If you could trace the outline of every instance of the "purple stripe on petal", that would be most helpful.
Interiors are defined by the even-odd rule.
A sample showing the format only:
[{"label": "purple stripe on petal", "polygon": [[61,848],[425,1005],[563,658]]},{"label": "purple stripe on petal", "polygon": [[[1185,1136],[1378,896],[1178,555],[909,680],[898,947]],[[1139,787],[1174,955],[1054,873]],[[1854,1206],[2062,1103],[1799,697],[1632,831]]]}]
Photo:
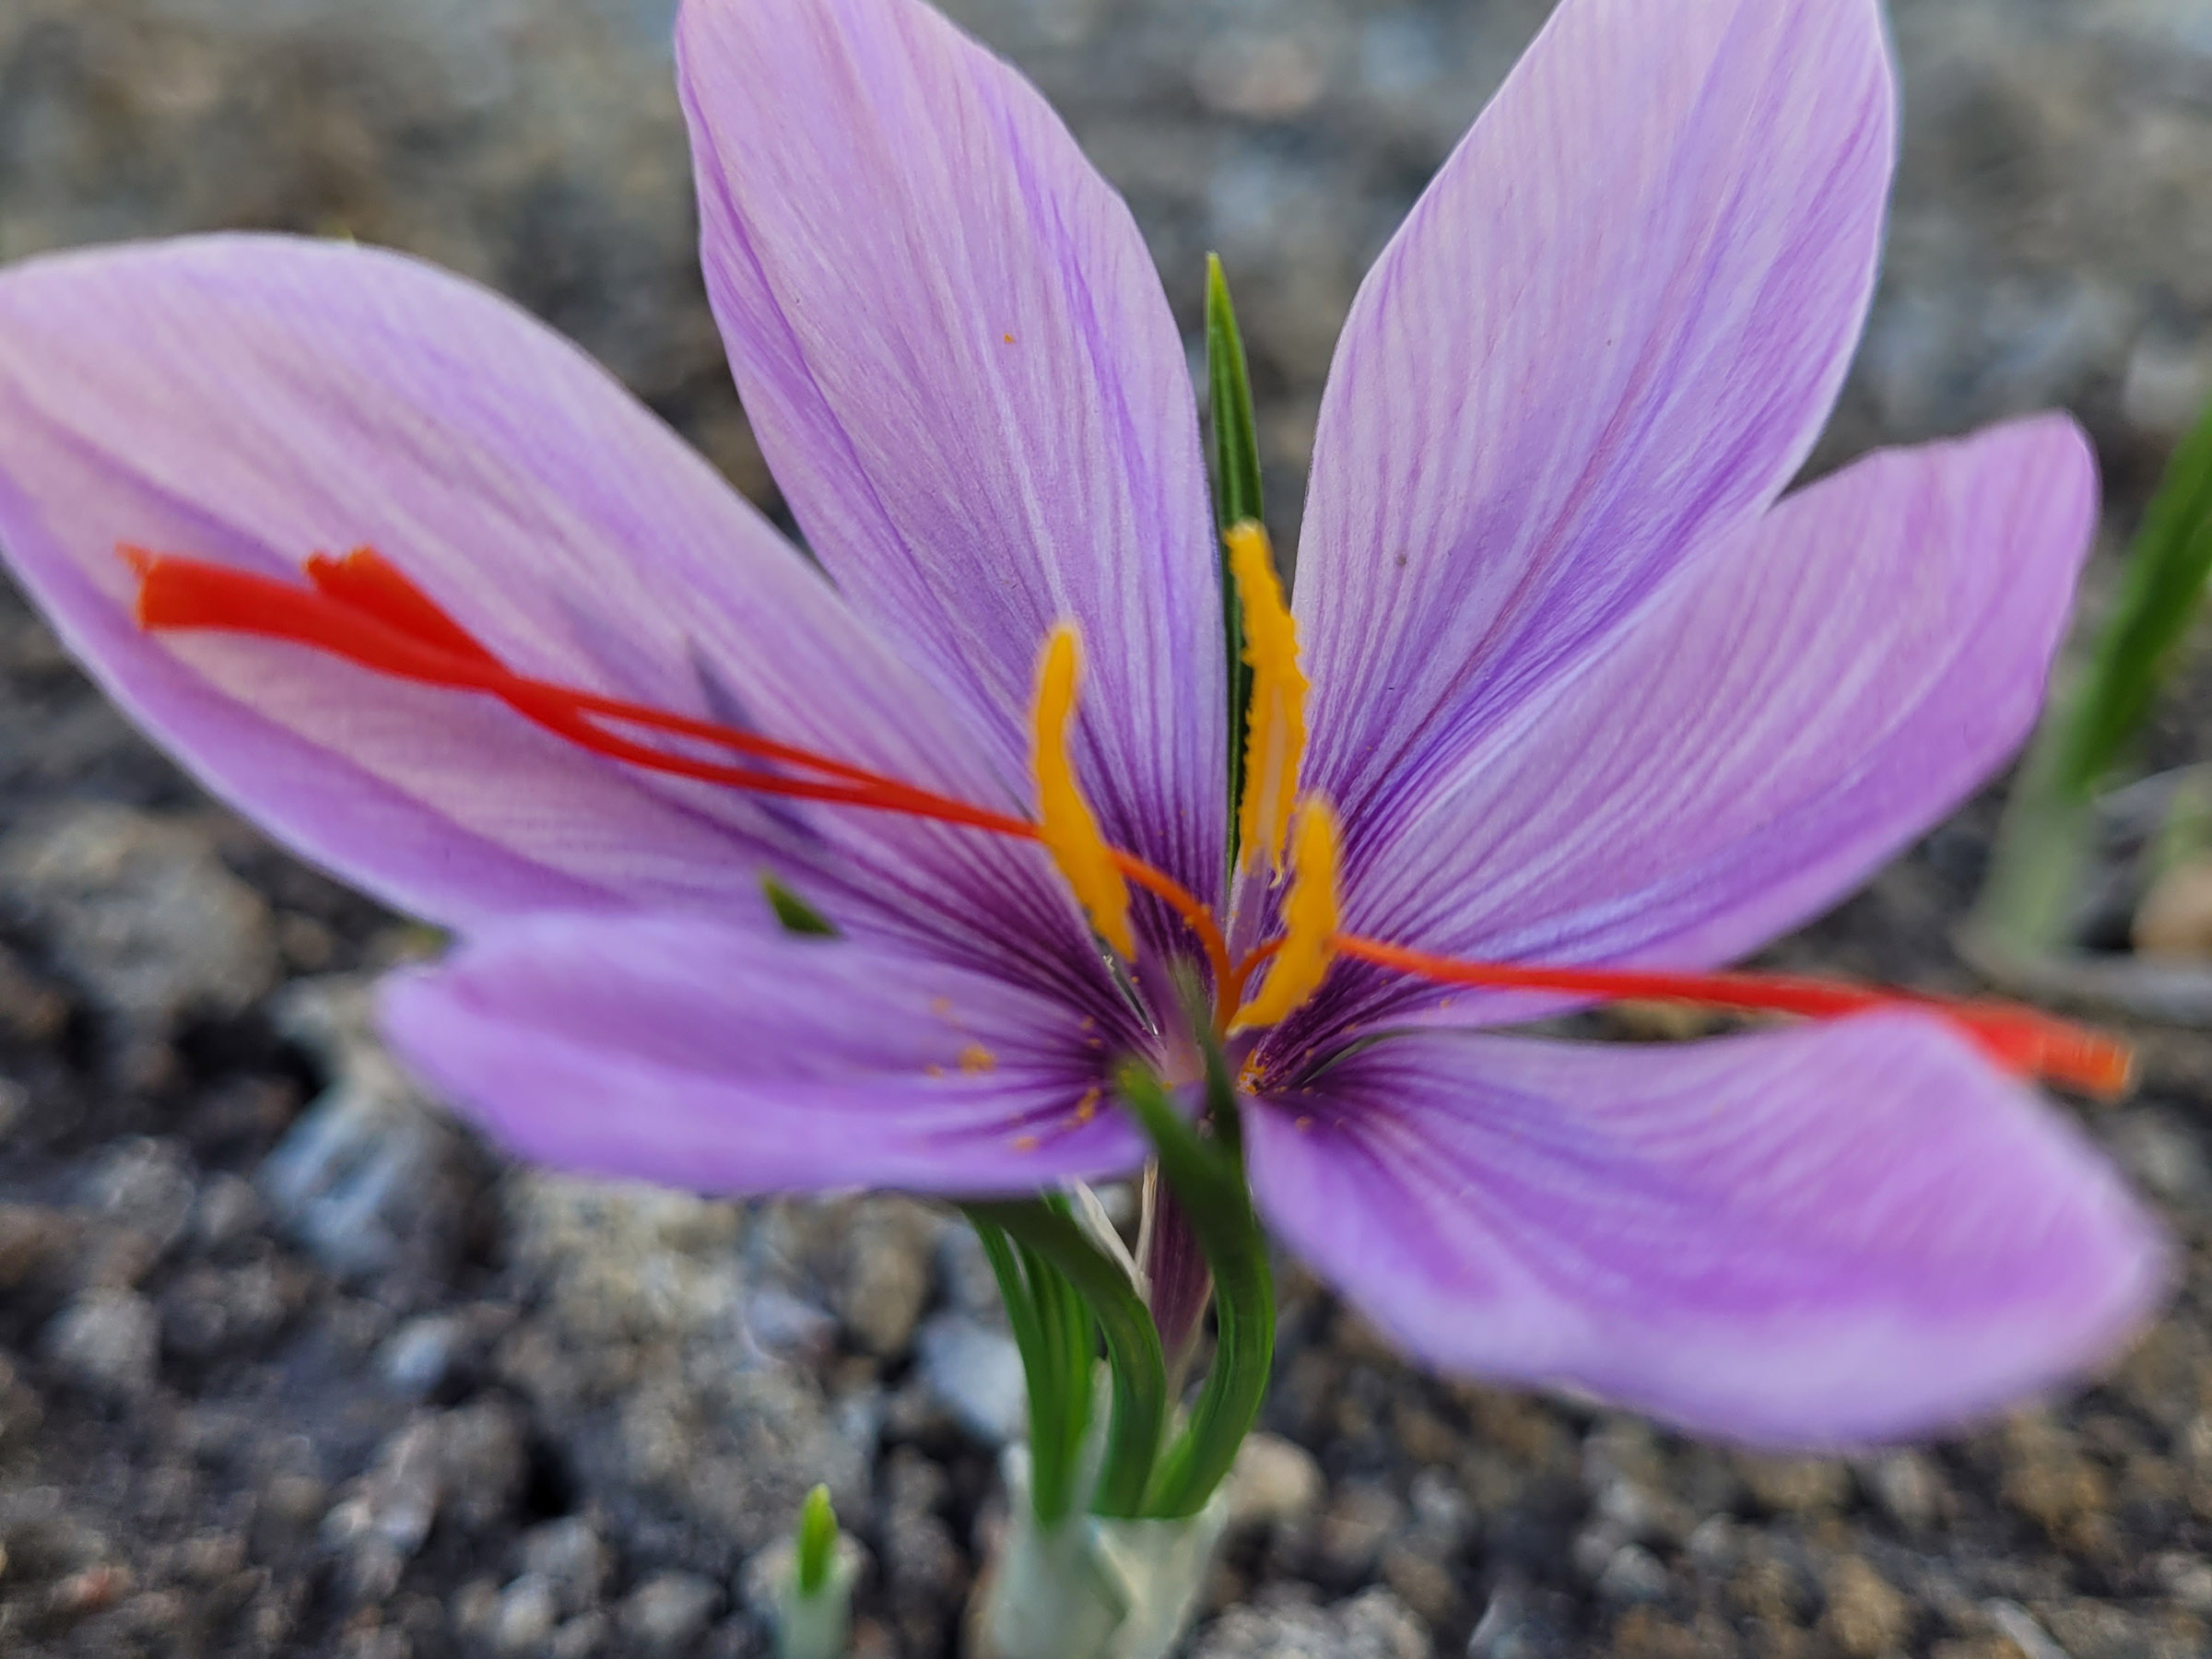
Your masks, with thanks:
[{"label": "purple stripe on petal", "polygon": [[582,355],[499,297],[394,253],[276,237],[209,237],[31,261],[0,276],[0,536],[19,576],[112,696],[210,784],[304,853],[407,910],[461,926],[545,905],[671,904],[757,912],[760,866],[782,867],[824,904],[1112,997],[1074,910],[1034,850],[877,815],[802,809],[629,771],[546,735],[486,700],[394,683],[302,648],[211,633],[146,636],[127,620],[134,578],[114,551],[119,541],[290,577],[309,554],[373,544],[518,670],[683,713],[732,720],[991,806],[1015,805],[1015,786],[967,744],[959,721],[714,472]]},{"label": "purple stripe on petal", "polygon": [[1131,1030],[1105,1028],[1036,993],[884,947],[669,920],[545,916],[499,930],[465,947],[444,966],[396,978],[385,989],[384,1025],[397,1051],[496,1138],[523,1156],[558,1167],[723,1194],[881,1186],[958,1195],[1027,1192],[1062,1180],[1121,1174],[1143,1161],[1143,1141],[1101,1097],[1112,1061],[1140,1041]]},{"label": "purple stripe on petal", "polygon": [[[1708,967],[1739,958],[1833,903],[1960,800],[2014,751],[2033,723],[2096,522],[2097,473],[2086,439],[2069,419],[2050,416],[1994,429],[1968,441],[1877,453],[1802,492],[1700,559],[1603,652],[1489,734],[1397,821],[1367,821],[1348,863],[1347,912],[1350,930],[1449,954],[1496,959]],[[1432,993],[1406,982],[1343,973],[1300,1029],[1309,1038],[1333,1020],[1365,1019]],[[1453,1000],[1453,1024],[1524,1017],[1528,1002],[1469,994]]]},{"label": "purple stripe on petal", "polygon": [[1872,289],[1894,147],[1891,78],[1876,0],[1565,0],[1369,276],[1353,307],[1324,394],[1299,567],[1297,603],[1316,695],[1309,779],[1355,818],[1393,803],[1573,664],[1701,544],[1763,510],[1803,463],[1840,384]]},{"label": "purple stripe on petal", "polygon": [[[1125,209],[1028,83],[925,6],[907,0],[688,0],[679,23],[680,72],[699,174],[707,281],[750,419],[811,546],[853,603],[941,684],[959,688],[980,744],[1010,771],[1026,765],[1026,719],[1039,650],[1056,619],[1075,620],[1088,650],[1078,758],[1109,839],[1159,865],[1209,902],[1218,895],[1225,859],[1225,683],[1216,559],[1187,360],[1144,243]],[[1157,910],[1154,937],[1184,943]]]},{"label": "purple stripe on petal", "polygon": [[1920,1433],[1993,1410],[2075,1375],[2109,1357],[2151,1312],[2167,1284],[2167,1252],[2157,1230],[2074,1126],[1929,1018],[1888,1014],[1691,1045],[1621,1048],[1436,1031],[1391,1037],[1347,1058],[1308,1092],[1269,1100],[1247,1115],[1253,1185],[1272,1228],[1351,1300],[1427,1361],[1487,1379],[1571,1384],[1699,1432],[1760,1444],[1834,1446]]}]

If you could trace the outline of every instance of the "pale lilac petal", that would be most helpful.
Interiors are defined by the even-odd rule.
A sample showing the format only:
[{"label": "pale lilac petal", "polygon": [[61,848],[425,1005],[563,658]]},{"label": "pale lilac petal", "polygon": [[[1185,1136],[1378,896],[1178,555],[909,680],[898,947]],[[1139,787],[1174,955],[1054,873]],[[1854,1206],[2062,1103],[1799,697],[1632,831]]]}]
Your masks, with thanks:
[{"label": "pale lilac petal", "polygon": [[[1708,966],[1736,959],[1827,908],[1936,821],[2014,752],[2034,721],[2097,516],[2095,461],[2078,428],[2055,416],[1997,428],[1968,441],[1878,453],[1786,500],[1763,521],[1711,550],[1610,645],[1481,740],[1402,818],[1358,822],[1348,864],[1347,911],[1350,930],[1450,954],[1496,959]],[[1403,981],[1344,974],[1312,1018],[1373,1018],[1378,1006],[1424,993]],[[1455,998],[1453,1018],[1507,1018],[1512,1003]]]},{"label": "pale lilac petal", "polygon": [[1020,765],[1037,654],[1053,623],[1072,618],[1088,646],[1078,754],[1109,838],[1157,864],[1210,902],[1225,866],[1225,677],[1216,556],[1186,357],[1145,246],[1124,204],[1086,162],[1057,118],[1021,77],[916,0],[687,0],[679,23],[680,75],[699,174],[707,281],[752,426],[811,547],[860,611],[966,702],[981,742],[1007,768]]},{"label": "pale lilac petal", "polygon": [[522,1156],[557,1167],[721,1194],[879,1186],[958,1195],[1029,1191],[1065,1179],[1117,1175],[1143,1161],[1143,1142],[1102,1097],[1112,1063],[1142,1039],[1082,1018],[1060,1000],[880,947],[677,921],[548,915],[500,928],[471,943],[442,967],[397,977],[384,990],[384,1026],[398,1053],[495,1138]]},{"label": "pale lilac petal", "polygon": [[1350,810],[1375,790],[1416,784],[1423,761],[1450,759],[1600,640],[1701,542],[1754,516],[1780,493],[1810,451],[1859,333],[1874,278],[1894,148],[1892,84],[1877,0],[1565,0],[1366,279],[1347,321],[1324,400],[1299,563],[1297,602],[1316,693],[1310,781]]},{"label": "pale lilac petal", "polygon": [[1252,1179],[1271,1227],[1353,1303],[1428,1362],[1482,1378],[1576,1386],[1700,1433],[1762,1444],[1837,1445],[1920,1433],[1989,1411],[2079,1373],[2111,1356],[2149,1313],[2167,1284],[2167,1253],[2158,1230],[2074,1126],[1927,1017],[1881,1013],[1840,1023],[1692,1044],[1630,1049],[1439,1031],[1387,1038],[1345,1059],[1304,1093],[1282,1096],[1248,1113]]},{"label": "pale lilac petal", "polygon": [[305,854],[406,910],[464,926],[539,905],[646,903],[756,909],[762,865],[817,874],[816,896],[890,915],[972,953],[1014,938],[1043,971],[1097,975],[1087,938],[1034,851],[863,814],[800,810],[632,772],[536,732],[485,699],[397,684],[301,648],[221,634],[142,634],[128,618],[135,579],[114,550],[119,542],[290,576],[309,554],[373,544],[519,670],[685,713],[732,720],[993,806],[1019,806],[1016,790],[965,743],[959,721],[714,472],[582,355],[497,296],[401,256],[330,242],[217,236],[31,261],[0,276],[0,537],[19,577],[110,693],[209,784]]}]

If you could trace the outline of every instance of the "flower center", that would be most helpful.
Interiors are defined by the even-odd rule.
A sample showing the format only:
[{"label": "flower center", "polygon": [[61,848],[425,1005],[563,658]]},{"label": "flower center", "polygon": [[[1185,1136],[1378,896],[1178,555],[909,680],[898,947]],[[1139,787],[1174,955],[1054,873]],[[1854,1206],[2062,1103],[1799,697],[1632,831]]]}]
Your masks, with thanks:
[{"label": "flower center", "polygon": [[[764,735],[516,674],[373,548],[307,560],[304,584],[125,546],[119,549],[140,577],[135,616],[144,629],[233,631],[313,648],[387,677],[495,698],[540,728],[589,751],[639,769],[765,794],[902,814],[1042,845],[1104,943],[1127,960],[1138,953],[1127,888],[1134,886],[1162,899],[1192,932],[1213,978],[1216,1036],[1277,1025],[1314,996],[1338,956],[1439,984],[1547,992],[1594,999],[1666,999],[1737,1011],[1826,1019],[1888,1006],[1935,1012],[2007,1069],[2100,1094],[2119,1093],[2129,1080],[2128,1050],[2100,1035],[2023,1008],[1793,977],[1492,963],[1443,957],[1340,931],[1337,818],[1325,800],[1297,796],[1307,684],[1297,665],[1295,630],[1261,530],[1243,524],[1228,533],[1231,565],[1244,610],[1253,681],[1240,827],[1245,871],[1254,879],[1263,852],[1277,874],[1290,853],[1279,936],[1232,963],[1218,919],[1166,872],[1106,841],[1067,754],[1081,668],[1080,641],[1067,623],[1053,630],[1040,661],[1031,733],[1039,808],[1036,821],[979,806]],[[736,758],[724,762],[673,751],[625,733],[647,734],[709,747]],[[1263,969],[1265,980],[1248,1000],[1245,986]]]}]

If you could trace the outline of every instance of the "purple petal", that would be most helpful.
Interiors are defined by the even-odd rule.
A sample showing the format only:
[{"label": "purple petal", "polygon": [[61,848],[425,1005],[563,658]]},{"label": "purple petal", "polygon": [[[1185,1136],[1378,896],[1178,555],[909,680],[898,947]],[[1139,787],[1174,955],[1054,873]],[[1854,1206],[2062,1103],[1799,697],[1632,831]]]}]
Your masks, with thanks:
[{"label": "purple petal", "polygon": [[219,236],[36,260],[0,276],[0,532],[18,575],[112,696],[216,789],[302,853],[404,908],[456,925],[543,906],[646,903],[756,909],[762,865],[818,875],[809,896],[852,902],[982,953],[991,939],[1019,940],[1033,971],[1099,978],[1087,936],[1034,851],[864,813],[791,810],[709,787],[644,776],[537,732],[488,700],[396,683],[300,647],[221,634],[144,634],[130,622],[134,578],[114,551],[119,541],[294,578],[306,555],[373,544],[521,671],[691,715],[731,720],[992,806],[1017,798],[961,735],[961,723],[712,469],[577,350],[493,294],[392,253],[280,238]]},{"label": "purple petal", "polygon": [[1186,357],[1145,246],[1127,211],[1029,84],[926,6],[905,0],[687,0],[679,24],[680,74],[699,173],[707,280],[749,418],[810,545],[855,605],[940,683],[960,689],[981,742],[1009,770],[1019,769],[1038,652],[1055,620],[1075,620],[1089,650],[1080,758],[1109,839],[1155,863],[1211,902],[1225,865],[1225,679],[1216,556]]},{"label": "purple petal", "polygon": [[1375,790],[1416,783],[1424,760],[1449,760],[1600,640],[1700,543],[1761,512],[1799,468],[1838,390],[1872,289],[1894,146],[1891,77],[1876,0],[1714,0],[1690,5],[1565,0],[1365,281],[1345,330],[1323,404],[1299,567],[1298,606],[1316,692],[1309,781],[1352,812]]},{"label": "purple petal", "polygon": [[1425,1360],[1480,1377],[1575,1386],[1700,1432],[1757,1443],[1835,1445],[1915,1434],[1992,1410],[2078,1373],[2112,1353],[2149,1313],[2168,1282],[2160,1234],[2073,1125],[1925,1017],[1885,1013],[1827,1025],[1677,1046],[1618,1048],[1441,1031],[1397,1036],[1348,1056],[1307,1093],[1282,1097],[1249,1113],[1253,1182],[1273,1228],[1349,1299]]},{"label": "purple petal", "polygon": [[1029,1191],[1063,1180],[1119,1174],[1142,1161],[1143,1145],[1121,1113],[1100,1104],[1109,1065],[1130,1033],[1105,1031],[1053,999],[882,947],[669,920],[544,916],[492,932],[439,968],[396,978],[385,989],[384,1025],[397,1051],[496,1138],[521,1155],[556,1167],[723,1194],[881,1186],[958,1195]]},{"label": "purple petal", "polygon": [[[2081,431],[2061,417],[1999,427],[1969,441],[1877,453],[1804,491],[1702,557],[1610,646],[1479,743],[1401,820],[1364,824],[1347,886],[1350,930],[1442,952],[1491,959],[1708,966],[1738,958],[1830,905],[1945,813],[2012,753],[2034,720],[2097,515],[2095,464]],[[1414,988],[1346,974],[1313,1018],[1374,1018],[1381,999],[1402,1003]],[[1473,996],[1457,1002],[1455,1022],[1510,1018],[1513,1005]]]}]

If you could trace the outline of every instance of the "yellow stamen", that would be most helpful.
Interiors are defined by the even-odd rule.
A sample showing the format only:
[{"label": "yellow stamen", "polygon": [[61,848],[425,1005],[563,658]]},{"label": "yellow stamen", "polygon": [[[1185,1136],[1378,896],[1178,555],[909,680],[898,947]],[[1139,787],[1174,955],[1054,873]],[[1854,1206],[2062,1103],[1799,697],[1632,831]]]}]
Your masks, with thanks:
[{"label": "yellow stamen", "polygon": [[1246,869],[1254,868],[1263,852],[1279,877],[1306,741],[1305,700],[1310,686],[1299,666],[1295,621],[1288,607],[1265,529],[1253,521],[1232,524],[1224,536],[1240,603],[1245,641],[1241,658],[1252,672],[1239,839]]},{"label": "yellow stamen", "polygon": [[1040,838],[1098,933],[1125,959],[1136,955],[1127,886],[1090,807],[1080,790],[1067,747],[1080,667],[1080,645],[1073,626],[1063,622],[1053,630],[1040,662],[1033,715],[1033,764],[1039,790]]},{"label": "yellow stamen", "polygon": [[1282,906],[1284,934],[1260,990],[1236,1013],[1230,1030],[1277,1024],[1304,1004],[1320,986],[1335,956],[1335,941],[1341,919],[1337,888],[1338,828],[1333,810],[1316,795],[1300,806],[1296,837],[1291,849],[1292,882]]}]

